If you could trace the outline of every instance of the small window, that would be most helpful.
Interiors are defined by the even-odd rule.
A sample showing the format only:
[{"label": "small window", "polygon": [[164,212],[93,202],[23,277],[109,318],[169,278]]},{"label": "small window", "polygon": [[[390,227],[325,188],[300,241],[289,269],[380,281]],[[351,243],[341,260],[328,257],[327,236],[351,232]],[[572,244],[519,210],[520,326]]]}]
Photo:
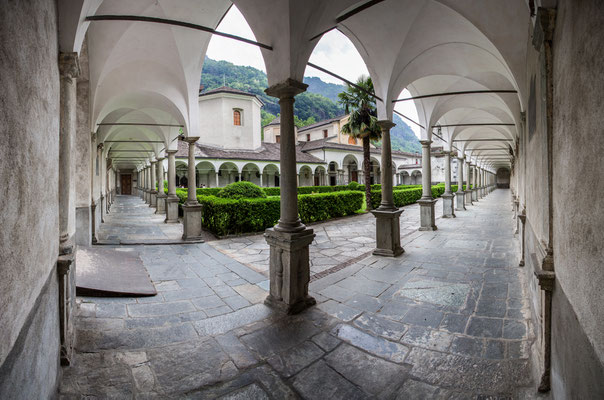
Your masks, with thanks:
[{"label": "small window", "polygon": [[241,126],[241,111],[236,109],[234,110],[233,111],[233,115],[234,125],[237,126]]},{"label": "small window", "polygon": [[348,144],[356,145],[357,143],[357,139],[351,136],[349,136],[348,140]]},{"label": "small window", "polygon": [[311,135],[310,134],[306,134],[306,140],[309,141],[311,140]]},{"label": "small window", "polygon": [[328,137],[328,130],[324,129],[326,130],[323,130],[323,137],[326,138]]},{"label": "small window", "polygon": [[280,135],[276,135],[275,137],[276,143],[280,143]]}]

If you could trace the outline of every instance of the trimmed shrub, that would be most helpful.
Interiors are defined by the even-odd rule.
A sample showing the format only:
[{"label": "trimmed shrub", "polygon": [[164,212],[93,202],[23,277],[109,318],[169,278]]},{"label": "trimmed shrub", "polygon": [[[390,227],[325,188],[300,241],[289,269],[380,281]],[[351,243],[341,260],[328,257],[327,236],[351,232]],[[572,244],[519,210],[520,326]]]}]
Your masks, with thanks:
[{"label": "trimmed shrub", "polygon": [[[275,225],[280,217],[280,197],[241,199],[229,199],[212,196],[197,196],[198,201],[202,204],[202,223],[205,228],[221,236],[249,232],[258,232]],[[354,214],[362,205],[363,196],[361,192],[353,191],[345,191],[345,192],[304,195],[297,196],[301,220],[305,223],[315,222],[337,217]]]},{"label": "trimmed shrub", "polygon": [[196,194],[198,195],[211,196],[215,196],[223,189],[219,187],[215,187],[213,188],[197,188],[196,190]]},{"label": "trimmed shrub", "polygon": [[231,183],[220,190],[216,195],[217,197],[231,199],[239,199],[264,198],[268,195],[258,186],[250,182],[246,181],[241,181],[239,182]]},{"label": "trimmed shrub", "polygon": [[[421,198],[422,194],[422,188],[410,188],[412,189],[399,190],[393,191],[393,197],[394,203],[396,207],[402,207],[402,206],[414,203]],[[371,198],[372,208],[378,208],[380,204],[382,199],[382,195],[380,190],[375,190],[371,192]]]},{"label": "trimmed shrub", "polygon": [[280,187],[263,187],[262,189],[268,197],[269,196],[280,196]]},{"label": "trimmed shrub", "polygon": [[298,196],[298,205],[300,218],[305,223],[310,223],[353,214],[361,208],[363,203],[363,193],[358,191],[342,191],[335,193],[323,193],[312,195],[302,195]]}]

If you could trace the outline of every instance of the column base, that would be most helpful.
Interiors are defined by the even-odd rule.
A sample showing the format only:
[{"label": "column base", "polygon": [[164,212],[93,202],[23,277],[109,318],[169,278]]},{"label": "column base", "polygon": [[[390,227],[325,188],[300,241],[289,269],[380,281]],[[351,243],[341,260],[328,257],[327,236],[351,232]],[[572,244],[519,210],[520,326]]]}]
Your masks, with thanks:
[{"label": "column base", "polygon": [[437,230],[435,223],[435,211],[434,206],[437,200],[435,199],[421,199],[417,201],[420,206],[420,231],[432,231]]},{"label": "column base", "polygon": [[471,198],[472,196],[472,201],[478,201],[478,189],[473,189],[472,192]]},{"label": "column base", "polygon": [[166,212],[166,203],[167,195],[164,194],[166,193],[158,193],[156,198],[157,198],[156,204],[157,204],[156,214],[165,214]]},{"label": "column base", "polygon": [[150,207],[157,207],[157,191],[153,190],[150,193]]},{"label": "column base", "polygon": [[465,191],[465,205],[472,205],[472,189]]},{"label": "column base", "polygon": [[270,260],[269,264],[270,280],[270,295],[265,299],[265,304],[287,314],[297,314],[317,303],[315,299],[308,295],[308,287],[310,279],[309,252],[309,246],[315,236],[313,230],[308,228],[298,232],[288,232],[278,231],[273,228],[268,228],[264,235],[270,247]]},{"label": "column base", "polygon": [[404,251],[400,244],[400,216],[404,209],[383,210],[377,209],[370,212],[376,217],[376,247],[373,253],[374,255],[390,257],[395,257],[405,252]]},{"label": "column base", "polygon": [[61,365],[70,365],[73,360],[73,352],[75,344],[75,328],[74,323],[76,290],[75,281],[76,270],[75,261],[75,254],[66,254],[58,257],[57,264],[57,268],[59,287],[59,306],[60,349],[60,361]]},{"label": "column base", "polygon": [[455,210],[460,211],[462,211],[466,210],[465,205],[465,192],[461,191],[457,191],[455,194],[456,205]]},{"label": "column base", "polygon": [[455,195],[451,193],[444,193],[441,197],[443,201],[443,218],[454,218],[456,217],[454,211],[454,201]]},{"label": "column base", "polygon": [[202,238],[201,234],[202,230],[202,205],[198,204],[194,205],[188,205],[184,204],[183,207],[183,240],[201,240]]},{"label": "column base", "polygon": [[178,209],[179,201],[178,197],[169,197],[169,196],[165,199],[166,209],[166,216],[165,223],[179,223],[178,216]]}]

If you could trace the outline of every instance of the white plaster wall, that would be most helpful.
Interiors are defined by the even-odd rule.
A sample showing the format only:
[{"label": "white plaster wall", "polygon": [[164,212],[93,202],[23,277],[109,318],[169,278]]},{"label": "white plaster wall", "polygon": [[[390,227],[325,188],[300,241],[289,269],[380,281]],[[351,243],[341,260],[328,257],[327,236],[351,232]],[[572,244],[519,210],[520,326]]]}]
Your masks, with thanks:
[{"label": "white plaster wall", "polygon": [[[261,133],[260,104],[255,98],[248,96],[241,96],[226,94],[218,94],[199,97],[200,131],[200,143],[230,149],[257,149],[261,144]],[[238,126],[234,125],[233,112],[235,108],[241,110],[242,116],[242,125]]]},{"label": "white plaster wall", "polygon": [[[39,0],[24,2],[1,2],[0,7],[0,36],[2,52],[0,59],[0,101],[2,105],[0,116],[0,129],[2,140],[0,147],[0,177],[3,183],[1,191],[0,236],[0,336],[0,366],[5,361],[50,274],[54,274],[58,250],[58,164],[59,142],[59,84],[56,12],[54,1]],[[48,372],[55,382],[58,363],[45,364],[41,356],[41,364],[34,369],[40,374]],[[30,385],[35,385],[40,376],[29,376]],[[40,397],[52,395],[51,384]],[[54,318],[57,314],[48,314],[44,318]],[[15,399],[27,395],[17,393]]]}]

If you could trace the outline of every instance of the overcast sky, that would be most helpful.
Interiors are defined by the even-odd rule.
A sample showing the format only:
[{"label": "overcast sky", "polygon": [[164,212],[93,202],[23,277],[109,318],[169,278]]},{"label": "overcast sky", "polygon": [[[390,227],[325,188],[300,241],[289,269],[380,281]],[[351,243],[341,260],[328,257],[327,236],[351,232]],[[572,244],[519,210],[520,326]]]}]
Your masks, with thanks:
[{"label": "overcast sky", "polygon": [[[349,39],[337,30],[333,30],[322,37],[310,57],[310,61],[347,79],[354,82],[361,75],[368,75],[367,69],[362,59]],[[215,60],[225,60],[237,65],[251,66],[266,72],[263,59],[260,50],[255,46],[218,36],[213,36],[208,47],[207,56]],[[236,7],[232,6],[230,10],[224,18],[217,30],[250,39],[255,40],[253,33],[242,15]],[[396,110],[417,121],[417,113],[412,101],[397,103]],[[305,76],[316,76],[327,82],[341,84],[341,81],[310,67],[306,67]],[[419,138],[419,129],[414,124],[408,123]],[[405,89],[402,96],[410,95]]]}]

